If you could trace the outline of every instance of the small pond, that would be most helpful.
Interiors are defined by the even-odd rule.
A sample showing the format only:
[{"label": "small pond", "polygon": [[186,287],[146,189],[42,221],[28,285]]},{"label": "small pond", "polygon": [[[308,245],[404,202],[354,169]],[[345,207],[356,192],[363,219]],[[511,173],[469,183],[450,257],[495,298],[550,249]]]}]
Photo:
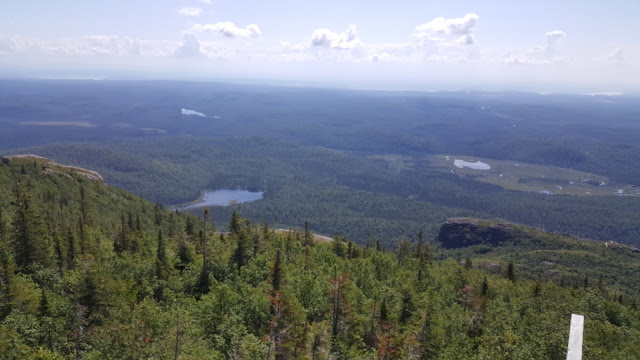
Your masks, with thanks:
[{"label": "small pond", "polygon": [[263,192],[253,192],[245,190],[241,190],[221,189],[222,190],[205,191],[197,201],[183,207],[185,209],[197,208],[209,206],[227,206],[260,200],[263,196]]}]

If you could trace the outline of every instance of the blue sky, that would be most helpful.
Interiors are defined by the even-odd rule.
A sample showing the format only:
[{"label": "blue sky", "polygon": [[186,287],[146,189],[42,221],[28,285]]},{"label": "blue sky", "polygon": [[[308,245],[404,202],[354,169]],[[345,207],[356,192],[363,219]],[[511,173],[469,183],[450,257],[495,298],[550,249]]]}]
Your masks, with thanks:
[{"label": "blue sky", "polygon": [[367,1],[201,0],[59,1],[34,0],[28,1],[8,0],[0,3],[0,76],[96,77],[115,76],[145,78],[222,80],[226,79],[296,81],[367,88],[422,89],[432,90],[472,88],[548,91],[638,91],[640,86],[640,23],[635,19],[640,13],[640,0],[587,1],[560,0],[516,1],[388,1],[371,0]]}]

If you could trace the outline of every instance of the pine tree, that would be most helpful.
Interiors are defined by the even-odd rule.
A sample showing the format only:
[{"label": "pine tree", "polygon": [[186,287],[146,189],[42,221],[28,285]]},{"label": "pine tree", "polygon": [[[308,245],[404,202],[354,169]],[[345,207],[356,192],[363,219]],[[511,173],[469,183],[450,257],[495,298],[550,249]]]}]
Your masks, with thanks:
[{"label": "pine tree", "polygon": [[64,265],[64,257],[61,244],[60,239],[57,232],[55,230],[53,233],[53,239],[54,249],[56,257],[56,264],[60,273],[61,274],[62,274]]},{"label": "pine tree", "polygon": [[485,297],[488,293],[489,288],[488,284],[488,280],[486,276],[485,275],[481,289],[481,296]]},{"label": "pine tree", "polygon": [[32,197],[23,184],[16,184],[14,190],[16,211],[12,221],[13,229],[14,247],[16,264],[23,271],[29,272],[32,264],[38,262],[44,265],[48,263],[49,258],[46,247],[45,234],[42,227],[41,219],[32,202]]},{"label": "pine tree", "polygon": [[187,216],[185,227],[185,232],[186,232],[188,236],[192,236],[195,234],[194,229],[194,225],[193,220],[191,216]]},{"label": "pine tree", "polygon": [[67,268],[70,269],[74,269],[75,267],[76,259],[75,236],[73,232],[70,227],[68,227],[67,232]]},{"label": "pine tree", "polygon": [[381,243],[379,239],[376,239],[376,251],[382,251],[382,248]]},{"label": "pine tree", "polygon": [[307,246],[311,246],[313,245],[312,240],[312,236],[309,230],[309,228],[308,221],[305,221],[304,228],[304,245]]},{"label": "pine tree", "polygon": [[234,210],[232,213],[231,219],[229,225],[229,231],[232,235],[236,235],[240,233],[242,229],[242,221],[238,213]]},{"label": "pine tree", "polygon": [[86,233],[85,224],[82,218],[83,217],[80,217],[78,223],[78,232],[79,238],[80,252],[83,256],[86,252]]},{"label": "pine tree", "polygon": [[207,250],[206,246],[207,240],[207,230],[206,225],[208,221],[209,217],[209,208],[204,208],[203,213],[203,228],[201,234],[202,256],[203,254],[203,267],[202,272],[205,273],[207,272]]},{"label": "pine tree", "polygon": [[345,256],[345,251],[343,243],[343,240],[347,240],[342,236],[335,236],[334,239],[333,244],[333,248],[334,254],[338,256],[339,257],[344,258]]},{"label": "pine tree", "polygon": [[181,239],[178,243],[178,257],[179,261],[175,266],[178,270],[182,272],[188,265],[194,263],[194,258],[192,250],[188,245],[185,239]]},{"label": "pine tree", "polygon": [[38,308],[38,314],[41,318],[43,317],[47,317],[51,316],[49,302],[44,288],[41,288],[41,293],[40,302]]},{"label": "pine tree", "polygon": [[168,280],[169,274],[169,263],[167,258],[165,241],[162,230],[158,230],[157,248],[155,266],[155,271],[156,277],[160,280]]},{"label": "pine tree", "polygon": [[281,254],[280,250],[278,250],[272,267],[271,276],[272,294],[279,293],[282,280],[282,263]]},{"label": "pine tree", "polygon": [[515,282],[516,279],[515,274],[514,262],[509,262],[507,268],[506,276],[510,281]]},{"label": "pine tree", "polygon": [[8,251],[4,251],[0,246],[0,317],[0,321],[4,320],[11,312],[13,308],[14,300],[12,289],[12,282],[15,271],[15,264]]},{"label": "pine tree", "polygon": [[136,214],[136,230],[137,232],[141,232],[142,231],[141,228],[141,222],[140,215],[138,214]]},{"label": "pine tree", "polygon": [[381,324],[387,322],[388,320],[388,308],[386,298],[383,297],[382,303],[380,309],[380,320]]},{"label": "pine tree", "polygon": [[6,238],[7,234],[7,230],[3,214],[3,209],[0,205],[0,244],[3,244]]},{"label": "pine tree", "polygon": [[414,305],[412,299],[411,292],[406,288],[404,288],[401,304],[401,311],[399,319],[401,324],[405,324],[409,320],[413,313],[414,309]]}]

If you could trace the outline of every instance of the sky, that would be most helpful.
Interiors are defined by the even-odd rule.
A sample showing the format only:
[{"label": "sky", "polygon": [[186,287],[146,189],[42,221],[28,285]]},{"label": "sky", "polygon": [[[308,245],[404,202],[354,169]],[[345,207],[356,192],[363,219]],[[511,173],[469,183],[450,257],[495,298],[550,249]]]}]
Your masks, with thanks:
[{"label": "sky", "polygon": [[320,1],[256,0],[116,0],[109,1],[63,0],[1,0],[0,5],[0,77],[121,78],[293,82],[359,88],[383,89],[448,90],[471,89],[574,92],[607,91],[640,92],[640,0],[585,1],[565,0],[508,1],[416,0],[324,0]]}]

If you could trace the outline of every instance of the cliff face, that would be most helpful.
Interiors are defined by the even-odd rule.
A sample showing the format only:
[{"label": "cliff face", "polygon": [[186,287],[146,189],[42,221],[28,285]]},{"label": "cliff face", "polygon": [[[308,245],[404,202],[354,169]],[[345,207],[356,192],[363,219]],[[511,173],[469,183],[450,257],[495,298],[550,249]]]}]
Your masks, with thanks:
[{"label": "cliff face", "polygon": [[513,240],[513,236],[509,225],[505,224],[495,223],[484,220],[472,218],[450,218],[441,226],[438,237],[438,240],[444,248],[450,249],[482,244],[495,245]]}]

